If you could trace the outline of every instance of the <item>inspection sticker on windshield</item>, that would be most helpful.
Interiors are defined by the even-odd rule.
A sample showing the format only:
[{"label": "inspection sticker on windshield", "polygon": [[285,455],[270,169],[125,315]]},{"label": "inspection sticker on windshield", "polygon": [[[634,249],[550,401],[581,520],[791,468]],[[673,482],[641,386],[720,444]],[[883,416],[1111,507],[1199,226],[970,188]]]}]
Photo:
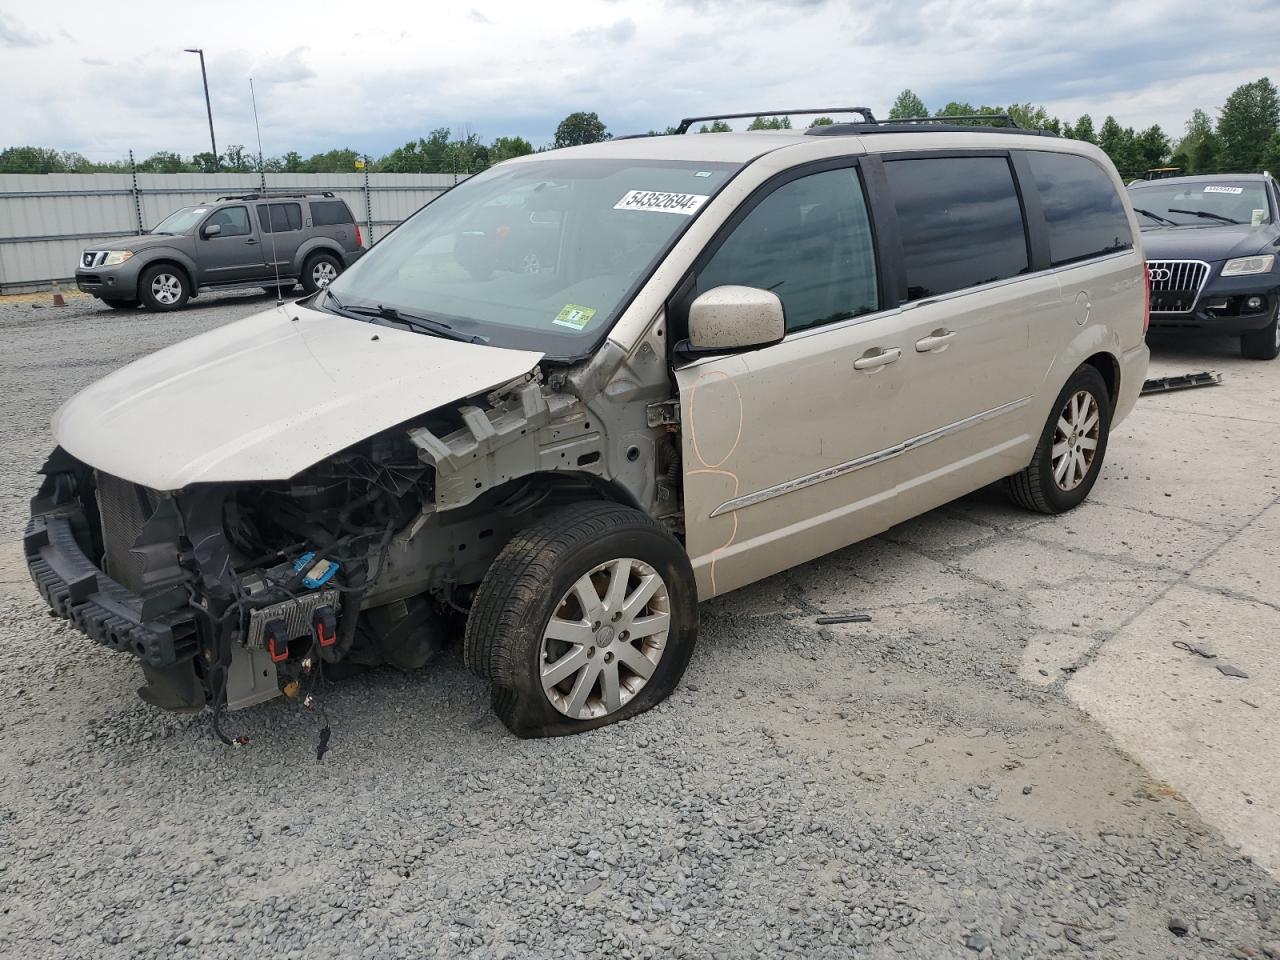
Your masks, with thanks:
[{"label": "inspection sticker on windshield", "polygon": [[1252,210],[1251,225],[1256,226],[1263,224],[1265,221],[1267,212],[1266,209],[1260,209],[1256,208]]},{"label": "inspection sticker on windshield", "polygon": [[1204,188],[1205,193],[1227,194],[1238,195],[1243,193],[1243,187],[1221,186],[1211,185]]},{"label": "inspection sticker on windshield", "polygon": [[567,304],[552,322],[555,324],[577,330],[583,330],[595,315],[595,309],[572,304]]},{"label": "inspection sticker on windshield", "polygon": [[700,208],[710,197],[703,195],[637,190],[631,190],[615,205],[613,209],[664,212],[690,216]]}]

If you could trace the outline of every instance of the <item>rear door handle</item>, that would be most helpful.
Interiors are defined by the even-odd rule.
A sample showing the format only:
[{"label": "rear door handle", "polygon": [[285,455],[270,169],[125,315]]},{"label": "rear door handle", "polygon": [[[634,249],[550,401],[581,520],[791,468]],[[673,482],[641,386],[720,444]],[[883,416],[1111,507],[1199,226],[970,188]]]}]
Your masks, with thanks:
[{"label": "rear door handle", "polygon": [[942,351],[956,335],[955,331],[935,331],[935,332],[915,342],[915,348],[917,352],[931,352]]},{"label": "rear door handle", "polygon": [[901,353],[900,348],[891,348],[880,352],[872,354],[866,354],[854,361],[853,365],[856,370],[865,371],[874,371],[898,360]]}]

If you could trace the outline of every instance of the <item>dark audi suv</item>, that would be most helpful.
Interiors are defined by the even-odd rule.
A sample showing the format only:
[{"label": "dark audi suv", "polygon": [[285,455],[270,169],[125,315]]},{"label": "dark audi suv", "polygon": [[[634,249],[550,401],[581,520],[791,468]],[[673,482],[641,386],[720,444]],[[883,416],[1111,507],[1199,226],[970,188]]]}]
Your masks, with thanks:
[{"label": "dark audi suv", "polygon": [[1130,185],[1131,202],[1140,220],[1151,290],[1151,329],[1240,336],[1242,356],[1252,359],[1273,360],[1280,352],[1280,187],[1271,175],[1263,173],[1169,178]]}]

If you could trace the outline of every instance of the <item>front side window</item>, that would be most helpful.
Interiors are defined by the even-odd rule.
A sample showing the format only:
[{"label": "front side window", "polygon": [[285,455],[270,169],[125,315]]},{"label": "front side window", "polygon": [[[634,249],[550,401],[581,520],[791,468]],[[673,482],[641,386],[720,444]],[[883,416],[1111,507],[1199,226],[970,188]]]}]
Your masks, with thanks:
[{"label": "front side window", "polygon": [[220,209],[210,216],[205,226],[220,225],[220,237],[231,237],[248,235],[251,231],[250,223],[247,208],[243,206],[235,206]]},{"label": "front side window", "polygon": [[1229,176],[1210,180],[1178,180],[1156,181],[1130,187],[1130,199],[1144,227],[1169,226],[1258,225],[1271,222],[1272,216],[1264,184],[1261,180],[1233,180]]},{"label": "front side window", "polygon": [[897,215],[910,300],[917,300],[1017,276],[1029,270],[1029,255],[1022,212],[1009,162],[1004,156],[983,157],[937,157],[888,161],[884,165]]},{"label": "front side window", "polygon": [[[397,227],[328,287],[343,306],[382,306],[448,323],[457,335],[483,337],[493,345],[541,351],[557,358],[580,356],[604,333],[660,259],[739,166],[721,162],[626,159],[567,159],[554,156],[500,166],[462,182]],[[327,302],[326,309],[343,310]]]},{"label": "front side window", "polygon": [[163,234],[174,235],[185,234],[192,230],[208,212],[208,206],[195,206],[181,208],[163,219],[151,232],[155,234]]},{"label": "front side window", "polygon": [[257,208],[260,229],[265,233],[276,233],[292,231],[302,229],[301,206],[296,203],[273,203],[269,205],[261,203]]},{"label": "front side window", "polygon": [[1133,239],[1125,209],[1110,179],[1102,169],[1086,157],[1068,154],[1034,151],[1026,154],[1046,221],[1052,266],[1056,266],[1133,248]]},{"label": "front side window", "polygon": [[776,188],[743,219],[697,275],[698,294],[721,285],[743,285],[776,292],[783,304],[787,331],[799,330],[875,311],[878,307],[875,255],[867,209],[855,168],[842,168],[801,177]]}]

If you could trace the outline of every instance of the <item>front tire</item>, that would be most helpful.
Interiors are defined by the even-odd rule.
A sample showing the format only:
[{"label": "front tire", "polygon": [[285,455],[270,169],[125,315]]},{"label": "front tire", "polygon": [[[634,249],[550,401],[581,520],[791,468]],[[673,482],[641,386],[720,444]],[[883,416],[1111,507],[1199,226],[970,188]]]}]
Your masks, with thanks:
[{"label": "front tire", "polygon": [[300,279],[303,287],[307,294],[311,294],[326,286],[342,272],[342,265],[336,257],[329,253],[317,253],[307,259]]},{"label": "front tire", "polygon": [[184,306],[190,297],[191,290],[189,281],[180,269],[165,264],[161,264],[146,269],[139,278],[139,297],[143,305],[150,310],[164,312],[176,310]]},{"label": "front tire", "polygon": [[1275,315],[1267,326],[1259,330],[1247,332],[1241,336],[1241,354],[1243,358],[1268,361],[1280,356],[1280,307]]},{"label": "front tire", "polygon": [[1004,480],[1005,491],[1014,502],[1029,510],[1047,514],[1059,514],[1074,508],[1086,499],[1099,475],[1107,446],[1113,405],[1107,386],[1100,373],[1092,365],[1083,365],[1075,371],[1056,399],[1031,462],[1025,469]]},{"label": "front tire", "polygon": [[477,593],[465,628],[464,655],[468,668],[492,682],[491,699],[496,714],[514,734],[526,738],[573,734],[632,717],[658,704],[675,689],[692,656],[697,632],[696,590],[691,566],[682,545],[659,523],[643,513],[611,502],[578,503],[555,511],[516,534],[495,559]]}]

